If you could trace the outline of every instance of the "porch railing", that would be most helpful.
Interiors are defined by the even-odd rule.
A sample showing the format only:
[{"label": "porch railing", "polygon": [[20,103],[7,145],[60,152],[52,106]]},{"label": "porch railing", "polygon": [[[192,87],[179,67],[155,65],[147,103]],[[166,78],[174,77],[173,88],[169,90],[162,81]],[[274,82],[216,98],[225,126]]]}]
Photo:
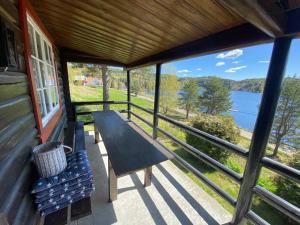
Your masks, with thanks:
[{"label": "porch railing", "polygon": [[[241,184],[244,179],[248,179],[240,174],[225,166],[221,163],[207,155],[161,128],[156,126],[156,130],[180,146],[189,153],[206,164],[221,172],[239,184]],[[230,151],[237,155],[247,159],[249,152],[248,150],[238,146],[219,138],[180,122],[162,114],[158,113],[158,118],[171,124],[176,127],[184,130],[189,133],[198,137],[215,145]],[[284,214],[288,216],[296,221],[300,221],[300,209],[278,196],[270,192],[257,184],[252,191],[260,197],[264,201]],[[128,110],[118,110],[123,113],[128,113],[128,118],[131,118],[131,115],[138,119],[152,128],[155,129],[154,124],[150,122],[131,110],[132,107],[140,110],[154,116],[154,111],[127,101],[95,101],[91,102],[72,102],[76,116],[75,118],[80,115],[88,115],[97,110],[77,112],[77,106],[98,105],[108,104],[113,105],[126,105]],[[174,159],[203,182],[235,208],[238,200],[234,198],[190,164],[184,159],[171,150],[164,146],[174,157]],[[299,171],[293,168],[282,164],[267,157],[264,156],[260,164],[265,167],[297,182],[300,181],[300,176]],[[251,210],[249,210],[245,216],[250,220],[256,224],[262,225],[266,225],[270,224]],[[88,121],[84,124],[92,124],[94,121]],[[162,146],[163,144],[159,140],[158,141]],[[142,127],[135,123],[138,126],[142,129]]]}]

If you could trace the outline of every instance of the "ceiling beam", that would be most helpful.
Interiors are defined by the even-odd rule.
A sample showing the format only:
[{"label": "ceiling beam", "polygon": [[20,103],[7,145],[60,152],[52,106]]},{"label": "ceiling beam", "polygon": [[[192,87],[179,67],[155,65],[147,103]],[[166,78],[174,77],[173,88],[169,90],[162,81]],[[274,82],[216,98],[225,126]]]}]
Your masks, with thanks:
[{"label": "ceiling beam", "polygon": [[296,9],[291,10],[288,12],[287,13],[287,23],[286,30],[285,34],[293,36],[298,37],[300,36],[300,22],[299,24],[300,18],[300,8],[296,8]]},{"label": "ceiling beam", "polygon": [[258,44],[263,43],[270,42],[274,39],[269,36],[252,25],[250,24],[246,24],[233,28],[199,39],[176,47],[136,61],[127,65],[126,64],[126,69],[132,69],[144,66],[151,65],[158,63],[163,63],[178,59],[181,59],[194,56],[199,55],[209,54],[226,50]]},{"label": "ceiling beam", "polygon": [[64,61],[78,63],[98,64],[109,65],[107,66],[125,67],[125,64],[122,63],[117,61],[112,60],[104,59],[100,57],[92,55],[75,50],[67,48],[62,48],[60,49],[61,53],[61,57],[62,57]]},{"label": "ceiling beam", "polygon": [[281,36],[284,32],[284,30],[281,24],[278,19],[276,19],[269,14],[259,3],[257,0],[216,0],[225,7],[233,11],[239,15],[247,21],[252,24],[256,27],[270,36],[273,37]]}]

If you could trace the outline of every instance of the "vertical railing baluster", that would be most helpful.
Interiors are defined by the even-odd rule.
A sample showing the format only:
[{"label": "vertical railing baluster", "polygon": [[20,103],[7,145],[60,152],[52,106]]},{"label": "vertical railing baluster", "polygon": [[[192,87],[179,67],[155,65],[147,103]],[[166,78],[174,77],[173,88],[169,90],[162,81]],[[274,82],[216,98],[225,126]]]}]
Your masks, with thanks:
[{"label": "vertical railing baluster", "polygon": [[157,113],[158,115],[159,109],[159,100],[160,90],[161,72],[161,64],[156,64],[156,71],[155,88],[154,105],[153,122],[153,138],[155,139],[157,138],[157,134],[158,118]]},{"label": "vertical railing baluster", "polygon": [[127,103],[128,101],[127,105],[128,115],[128,120],[132,119],[131,118],[131,103],[130,105],[131,101],[131,85],[130,70],[127,70]]},{"label": "vertical railing baluster", "polygon": [[251,204],[253,193],[252,189],[257,183],[261,168],[261,164],[260,162],[265,153],[266,146],[267,146],[270,133],[278,102],[279,98],[287,60],[291,41],[291,38],[287,37],[284,37],[275,39],[272,54],[265,85],[260,107],[253,134],[249,151],[249,156],[246,165],[243,177],[243,181],[241,185],[234,215],[231,224],[237,225],[244,223],[245,216],[248,212]]}]

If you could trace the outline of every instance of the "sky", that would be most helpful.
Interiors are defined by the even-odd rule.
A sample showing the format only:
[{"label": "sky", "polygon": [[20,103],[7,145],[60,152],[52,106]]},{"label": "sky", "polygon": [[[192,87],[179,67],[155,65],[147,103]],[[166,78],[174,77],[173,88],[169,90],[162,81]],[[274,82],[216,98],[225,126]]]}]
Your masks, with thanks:
[{"label": "sky", "polygon": [[[264,44],[217,53],[173,62],[162,65],[162,73],[176,73],[178,77],[192,77],[211,76],[213,75],[234,80],[238,80],[256,78],[265,78],[267,73],[272,51],[273,43]],[[286,74],[290,76],[296,74],[300,77],[300,39],[294,39],[292,43],[289,55],[288,63],[286,69]]]}]

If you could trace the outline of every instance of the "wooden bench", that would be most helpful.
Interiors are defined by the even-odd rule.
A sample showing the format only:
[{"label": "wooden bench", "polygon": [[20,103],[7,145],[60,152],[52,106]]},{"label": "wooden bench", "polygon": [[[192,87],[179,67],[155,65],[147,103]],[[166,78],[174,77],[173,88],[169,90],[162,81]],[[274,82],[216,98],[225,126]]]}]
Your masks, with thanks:
[{"label": "wooden bench", "polygon": [[154,140],[131,122],[126,120],[116,111],[103,111],[99,112],[94,112],[93,114],[95,125],[95,142],[99,142],[99,131],[106,148],[108,156],[109,174],[109,201],[113,201],[117,199],[117,178],[134,172],[140,170],[145,170],[145,174],[144,187],[151,185],[152,166],[172,158],[171,154]]},{"label": "wooden bench", "polygon": [[[63,225],[68,224],[72,221],[91,214],[92,213],[91,206],[91,201],[90,196],[79,201],[73,203],[67,207],[48,215],[41,220],[40,224],[49,225]],[[85,143],[84,126],[83,122],[69,122],[64,134],[64,144],[68,146],[72,146],[75,152],[76,151],[87,149],[85,147]]]}]

